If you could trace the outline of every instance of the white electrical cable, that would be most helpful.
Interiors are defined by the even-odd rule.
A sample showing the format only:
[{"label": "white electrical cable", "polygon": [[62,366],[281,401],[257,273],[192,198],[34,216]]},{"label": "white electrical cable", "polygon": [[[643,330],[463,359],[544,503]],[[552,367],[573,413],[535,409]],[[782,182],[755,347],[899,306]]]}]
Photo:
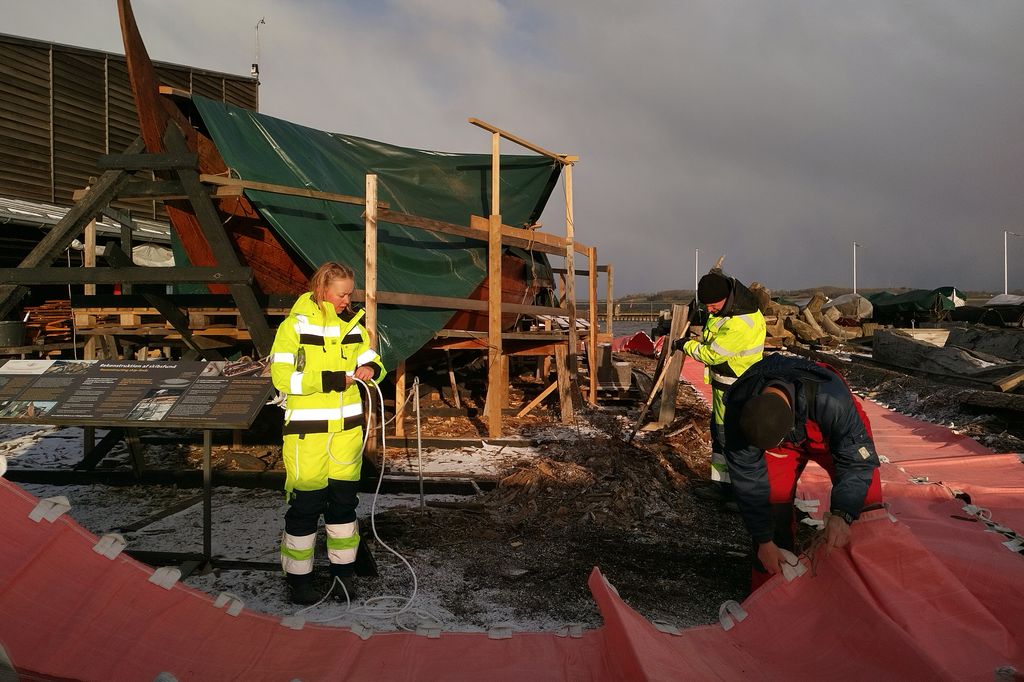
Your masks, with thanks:
[{"label": "white electrical cable", "polygon": [[[335,586],[340,584],[346,596],[346,608],[340,615],[329,618],[310,622],[325,623],[341,619],[347,616],[358,615],[374,618],[392,618],[399,628],[407,630],[414,629],[401,624],[397,618],[408,611],[423,619],[428,618],[440,625],[440,619],[428,612],[410,609],[418,593],[418,578],[416,572],[406,558],[383,541],[378,534],[375,523],[376,506],[383,479],[386,457],[386,436],[382,425],[381,430],[381,459],[379,467],[380,471],[371,506],[370,517],[373,536],[379,544],[396,557],[406,566],[413,580],[412,594],[407,598],[402,595],[381,595],[364,600],[363,605],[353,609],[347,589],[339,577],[332,580],[331,586],[321,600],[299,611],[294,615],[299,615],[321,604],[329,598]],[[385,424],[384,400],[380,388],[376,383],[370,382],[375,390],[382,424]],[[367,383],[353,377],[363,388],[368,398],[370,414],[373,413],[374,396]],[[379,602],[405,600],[400,609],[395,606],[378,606]],[[363,443],[358,455],[360,459],[367,441],[369,429],[364,427]]]}]

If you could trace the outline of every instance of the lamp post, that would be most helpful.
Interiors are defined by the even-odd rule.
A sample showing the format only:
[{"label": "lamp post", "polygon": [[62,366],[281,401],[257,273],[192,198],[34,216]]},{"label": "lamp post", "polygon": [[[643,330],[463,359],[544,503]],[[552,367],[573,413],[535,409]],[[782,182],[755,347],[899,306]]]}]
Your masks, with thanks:
[{"label": "lamp post", "polygon": [[694,291],[696,297],[697,286],[698,288],[699,274],[698,275],[699,268],[699,249],[695,249],[695,278]]},{"label": "lamp post", "polygon": [[862,245],[855,241],[853,243],[853,293],[856,294],[857,292],[857,249],[861,247]]},{"label": "lamp post", "polygon": [[1010,231],[1004,229],[1004,294],[1008,294],[1008,250],[1007,248],[1008,236],[1022,237],[1024,235]]}]

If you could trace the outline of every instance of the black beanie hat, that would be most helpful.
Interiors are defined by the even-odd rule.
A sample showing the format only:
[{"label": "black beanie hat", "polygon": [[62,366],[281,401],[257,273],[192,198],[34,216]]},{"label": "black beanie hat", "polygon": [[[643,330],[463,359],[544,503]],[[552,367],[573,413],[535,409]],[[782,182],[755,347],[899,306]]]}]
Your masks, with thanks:
[{"label": "black beanie hat", "polygon": [[761,449],[767,449],[777,446],[794,426],[794,412],[788,402],[781,396],[775,393],[762,393],[750,399],[742,406],[739,421],[740,432],[748,443]]},{"label": "black beanie hat", "polygon": [[712,272],[703,276],[699,281],[697,291],[697,297],[700,302],[705,304],[714,303],[726,299],[729,295],[731,287],[729,278],[724,275],[719,273]]}]

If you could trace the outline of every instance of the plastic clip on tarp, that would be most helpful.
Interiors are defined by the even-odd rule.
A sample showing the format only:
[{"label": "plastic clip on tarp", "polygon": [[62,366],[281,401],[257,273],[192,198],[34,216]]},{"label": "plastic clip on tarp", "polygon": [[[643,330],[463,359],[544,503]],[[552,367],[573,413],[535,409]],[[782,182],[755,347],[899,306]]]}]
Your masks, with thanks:
[{"label": "plastic clip on tarp", "polygon": [[779,551],[783,556],[786,562],[782,564],[782,570],[783,576],[788,583],[806,573],[807,568],[801,560],[794,553],[779,547]]},{"label": "plastic clip on tarp", "polygon": [[362,640],[368,640],[373,634],[373,630],[367,626],[360,623],[353,623],[349,629]]},{"label": "plastic clip on tarp", "polygon": [[743,621],[748,615],[739,603],[734,600],[728,600],[721,605],[719,609],[719,619],[723,630],[728,631],[732,629],[736,623]]},{"label": "plastic clip on tarp", "polygon": [[121,534],[115,533],[110,533],[102,536],[93,547],[93,550],[99,554],[111,560],[117,557],[126,548],[127,544],[126,540]]},{"label": "plastic clip on tarp", "polygon": [[421,621],[416,628],[415,633],[420,636],[432,639],[436,639],[440,638],[442,630],[441,626],[435,622],[427,621]]},{"label": "plastic clip on tarp", "polygon": [[798,499],[800,498],[794,500],[793,504],[798,510],[807,514],[813,514],[818,512],[820,507],[820,499]]},{"label": "plastic clip on tarp", "polygon": [[36,506],[29,514],[29,518],[36,522],[44,520],[52,523],[58,518],[70,509],[70,504],[68,499],[63,496],[57,496],[40,500]]},{"label": "plastic clip on tarp", "polygon": [[153,575],[147,580],[165,589],[170,590],[181,577],[181,571],[174,567],[162,567],[155,570]]},{"label": "plastic clip on tarp", "polygon": [[300,615],[290,615],[282,618],[280,622],[282,626],[294,630],[303,630],[306,621],[304,617]]},{"label": "plastic clip on tarp", "polygon": [[663,633],[677,636],[681,634],[680,628],[673,624],[666,621],[656,620],[651,623],[657,630]]},{"label": "plastic clip on tarp", "polygon": [[237,617],[244,607],[244,603],[242,599],[235,595],[229,592],[221,592],[213,603],[214,607],[218,609],[223,608],[226,604],[228,615]]},{"label": "plastic clip on tarp", "polygon": [[513,628],[509,625],[499,625],[488,630],[488,639],[510,639],[513,635]]},{"label": "plastic clip on tarp", "polygon": [[583,638],[584,626],[579,623],[569,623],[555,631],[555,637],[567,637],[575,639]]}]

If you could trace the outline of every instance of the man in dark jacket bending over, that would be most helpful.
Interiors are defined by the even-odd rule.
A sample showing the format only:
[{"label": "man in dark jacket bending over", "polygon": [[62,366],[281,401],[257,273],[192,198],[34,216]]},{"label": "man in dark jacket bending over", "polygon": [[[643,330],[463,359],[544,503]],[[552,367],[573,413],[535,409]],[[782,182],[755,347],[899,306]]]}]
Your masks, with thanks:
[{"label": "man in dark jacket bending over", "polygon": [[736,501],[756,548],[751,589],[755,589],[780,570],[785,560],[779,548],[794,552],[795,522],[793,507],[797,481],[809,459],[815,461],[827,471],[834,484],[824,530],[826,553],[850,543],[851,525],[864,509],[882,505],[879,463],[866,414],[840,375],[827,366],[802,359],[774,354],[748,368],[727,393],[725,416],[725,449]]}]

